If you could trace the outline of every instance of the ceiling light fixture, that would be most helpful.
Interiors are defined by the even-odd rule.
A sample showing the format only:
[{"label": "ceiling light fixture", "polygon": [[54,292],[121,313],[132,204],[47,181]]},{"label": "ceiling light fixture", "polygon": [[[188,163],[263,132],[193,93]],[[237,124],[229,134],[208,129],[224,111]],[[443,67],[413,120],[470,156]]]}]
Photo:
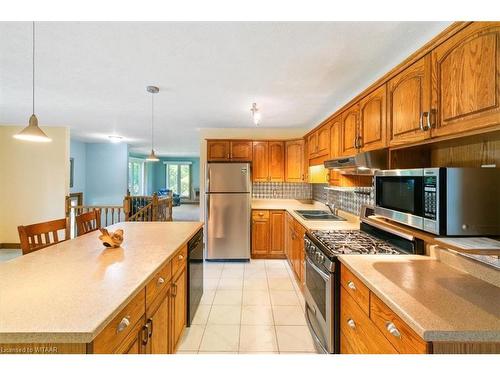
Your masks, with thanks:
[{"label": "ceiling light fixture", "polygon": [[261,114],[258,108],[256,103],[253,103],[251,108],[250,110],[252,114],[253,121],[255,125],[259,125],[261,121]]},{"label": "ceiling light fixture", "polygon": [[38,120],[35,114],[35,23],[33,20],[32,27],[32,114],[29,119],[29,125],[20,132],[12,136],[17,139],[28,141],[37,142],[51,142],[51,138],[46,135],[38,125]]},{"label": "ceiling light fixture", "polygon": [[123,139],[123,137],[122,136],[114,135],[109,135],[108,137],[111,143],[121,143]]},{"label": "ceiling light fixture", "polygon": [[150,155],[146,158],[146,161],[151,162],[158,162],[159,158],[155,155],[154,146],[154,94],[156,94],[159,92],[159,88],[155,86],[147,86],[147,92],[151,93],[152,103],[151,124],[151,151]]}]

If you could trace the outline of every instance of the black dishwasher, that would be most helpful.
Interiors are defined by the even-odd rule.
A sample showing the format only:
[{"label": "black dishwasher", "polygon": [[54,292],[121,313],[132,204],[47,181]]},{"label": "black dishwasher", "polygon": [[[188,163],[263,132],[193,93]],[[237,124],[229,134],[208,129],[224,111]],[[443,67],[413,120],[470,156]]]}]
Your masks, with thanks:
[{"label": "black dishwasher", "polygon": [[203,255],[204,251],[203,236],[203,229],[200,229],[192,239],[188,243],[188,272],[187,311],[187,326],[190,326],[199,304],[203,294]]}]

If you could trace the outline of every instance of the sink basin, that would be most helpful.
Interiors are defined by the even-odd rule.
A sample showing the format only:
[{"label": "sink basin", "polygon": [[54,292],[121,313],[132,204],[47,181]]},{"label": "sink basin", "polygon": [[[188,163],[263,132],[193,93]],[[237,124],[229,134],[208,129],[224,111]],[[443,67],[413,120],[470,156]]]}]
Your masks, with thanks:
[{"label": "sink basin", "polygon": [[345,221],[345,219],[329,212],[324,210],[295,210],[296,213],[306,220],[316,220],[337,221]]}]

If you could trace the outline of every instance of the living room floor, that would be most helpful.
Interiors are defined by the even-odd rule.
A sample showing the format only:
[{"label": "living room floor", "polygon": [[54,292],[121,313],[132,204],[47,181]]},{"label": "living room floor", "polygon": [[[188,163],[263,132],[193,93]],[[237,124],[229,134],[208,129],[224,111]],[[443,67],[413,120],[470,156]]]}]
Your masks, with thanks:
[{"label": "living room floor", "polygon": [[174,221],[200,221],[200,207],[199,203],[197,204],[189,204],[183,203],[179,206],[172,207],[172,213]]}]

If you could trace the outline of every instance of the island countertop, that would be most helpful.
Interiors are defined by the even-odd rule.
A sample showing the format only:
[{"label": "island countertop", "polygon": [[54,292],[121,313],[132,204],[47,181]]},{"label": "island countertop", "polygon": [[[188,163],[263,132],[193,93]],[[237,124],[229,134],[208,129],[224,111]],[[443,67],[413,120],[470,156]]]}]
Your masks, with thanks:
[{"label": "island countertop", "polygon": [[124,242],[120,248],[106,249],[98,238],[101,232],[97,231],[49,247],[0,264],[0,343],[90,343],[115,316],[147,283],[162,266],[204,225],[200,222],[124,222],[108,227],[111,231],[120,228],[124,230]]},{"label": "island countertop", "polygon": [[435,342],[500,342],[500,288],[447,265],[430,256],[412,255],[341,255],[338,259],[377,296],[404,320],[424,341]]}]

